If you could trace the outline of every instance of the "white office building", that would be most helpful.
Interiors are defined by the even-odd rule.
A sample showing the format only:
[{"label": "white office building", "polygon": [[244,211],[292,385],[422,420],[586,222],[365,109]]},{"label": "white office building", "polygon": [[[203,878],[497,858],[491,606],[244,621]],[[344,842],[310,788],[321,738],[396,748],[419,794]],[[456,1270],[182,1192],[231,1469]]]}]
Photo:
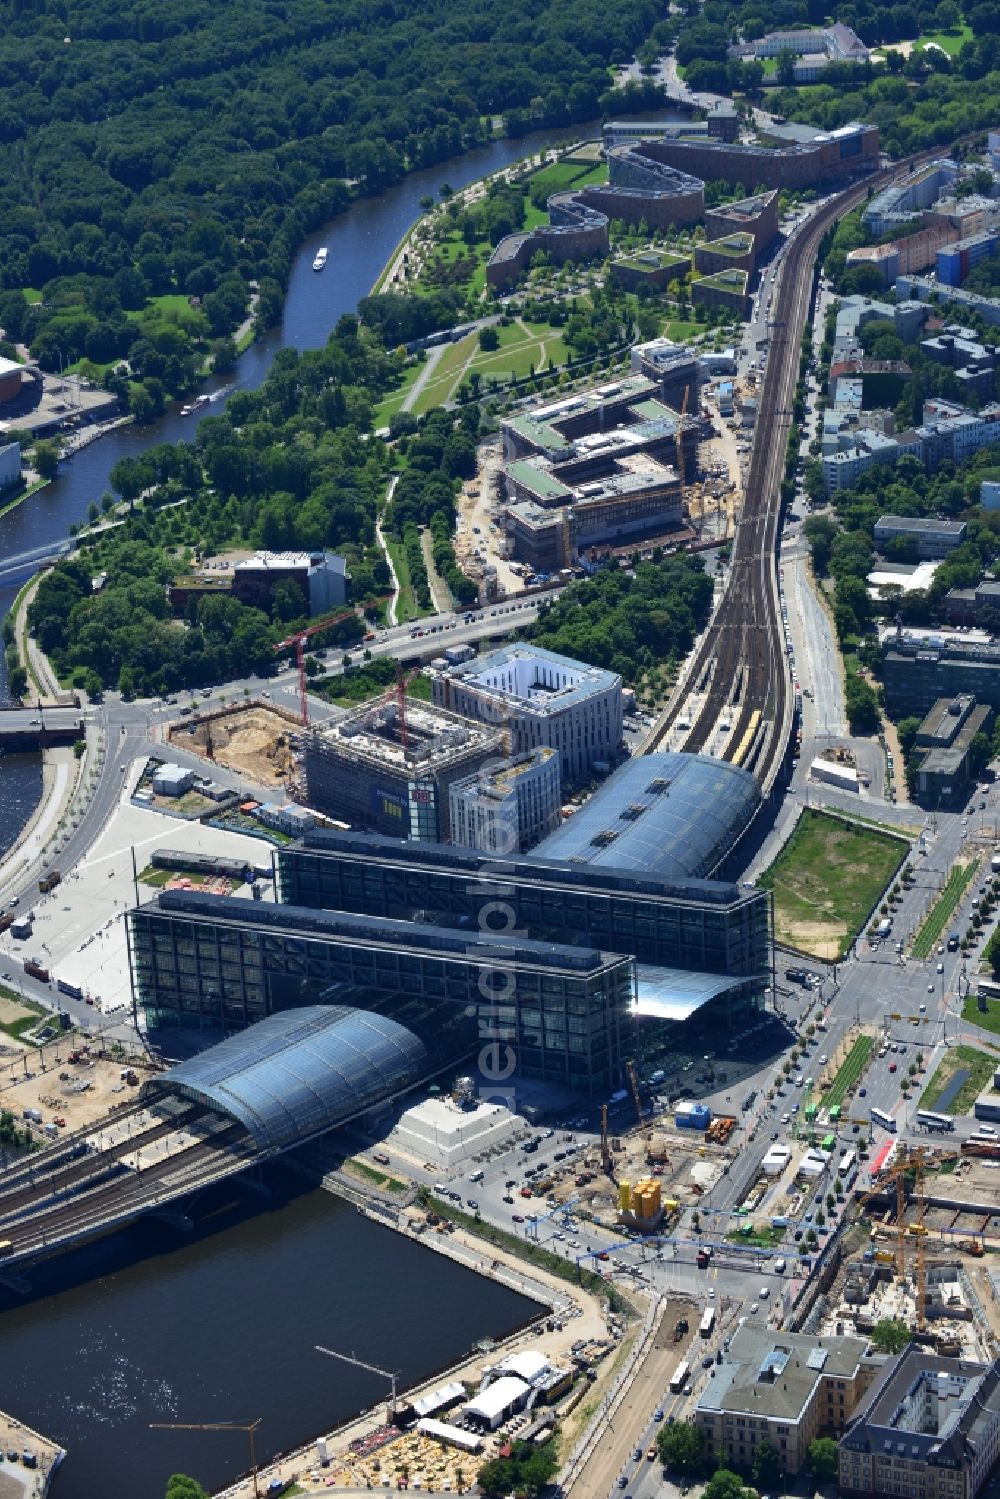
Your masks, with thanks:
[{"label": "white office building", "polygon": [[440,670],[432,675],[434,704],[453,712],[494,725],[508,732],[511,754],[523,754],[546,746],[558,752],[563,783],[581,782],[610,770],[621,756],[623,719],[621,676],[610,671],[580,663],[529,643],[503,647],[487,656]]},{"label": "white office building", "polygon": [[494,766],[487,765],[450,787],[450,820],[452,842],[502,856],[526,852],[559,825],[561,801],[560,755],[553,749],[543,746]]}]

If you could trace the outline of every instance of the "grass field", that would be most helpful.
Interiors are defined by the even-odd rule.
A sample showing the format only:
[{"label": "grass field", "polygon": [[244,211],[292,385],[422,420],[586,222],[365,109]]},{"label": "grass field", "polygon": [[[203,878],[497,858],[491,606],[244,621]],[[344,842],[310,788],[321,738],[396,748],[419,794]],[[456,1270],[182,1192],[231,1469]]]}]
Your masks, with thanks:
[{"label": "grass field", "polygon": [[423,368],[423,362],[417,362],[404,368],[400,384],[376,406],[374,417],[374,425],[376,429],[387,425],[391,417],[400,411],[409,392]]},{"label": "grass field", "polygon": [[551,364],[558,365],[567,362],[569,352],[558,331],[545,324],[533,324],[517,320],[509,325],[496,327],[500,340],[500,348],[493,351],[480,350],[477,333],[473,333],[446,348],[412,407],[415,414],[420,415],[453,399],[463,380],[473,373],[481,375],[484,385],[494,382],[504,383],[513,377],[522,378]]},{"label": "grass field", "polygon": [[913,957],[923,959],[930,955],[959,903],[965,890],[978,867],[978,861],[974,860],[968,864],[958,864],[953,868],[941,893],[918,932],[913,948]]},{"label": "grass field", "polygon": [[964,25],[949,31],[940,31],[924,34],[914,43],[914,51],[919,50],[928,46],[938,46],[950,57],[955,57],[960,51],[966,42],[973,40],[973,34],[970,27]]},{"label": "grass field", "polygon": [[985,1030],[1000,1035],[1000,1003],[992,999],[986,999],[987,1009],[984,1013],[979,1010],[976,996],[969,994],[965,1000],[962,1013],[965,1020]]},{"label": "grass field", "polygon": [[847,950],[905,857],[908,845],[901,839],[821,812],[806,810],[801,816],[792,837],[759,883],[774,892],[776,938],[802,951],[821,958],[838,958]]},{"label": "grass field", "polygon": [[874,1047],[873,1037],[861,1035],[855,1041],[844,1062],[839,1069],[830,1088],[823,1098],[823,1106],[827,1109],[837,1106],[842,1106],[845,1098],[857,1085],[867,1065]]},{"label": "grass field", "polygon": [[919,1107],[932,1110],[956,1072],[967,1069],[971,1074],[949,1106],[948,1112],[955,1115],[968,1112],[972,1107],[978,1095],[990,1085],[997,1062],[997,1057],[968,1046],[958,1045],[949,1050],[922,1093]]}]

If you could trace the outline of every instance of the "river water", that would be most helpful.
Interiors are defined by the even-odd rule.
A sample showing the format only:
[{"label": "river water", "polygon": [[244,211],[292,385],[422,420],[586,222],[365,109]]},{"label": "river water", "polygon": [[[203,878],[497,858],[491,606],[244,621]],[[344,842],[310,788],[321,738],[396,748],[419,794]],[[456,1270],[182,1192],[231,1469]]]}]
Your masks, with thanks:
[{"label": "river water", "polygon": [[458,1361],[480,1338],[501,1336],[531,1318],[537,1304],[375,1223],[324,1191],[299,1192],[284,1173],[273,1172],[270,1184],[277,1194],[263,1203],[226,1187],[202,1202],[202,1225],[188,1235],[152,1220],[36,1271],[32,1298],[23,1304],[4,1292],[0,1305],[0,1407],[66,1447],[69,1455],[54,1481],[51,1499],[161,1499],[170,1473],[187,1471],[212,1492],[250,1468],[246,1435],[150,1429],[151,1422],[204,1423],[263,1419],[257,1434],[258,1462],[288,1451],[386,1397],[386,1381],[315,1352],[317,1343],[400,1372],[400,1390]]},{"label": "river water", "polygon": [[[361,200],[303,243],[293,266],[281,324],[241,355],[234,377],[207,383],[203,389],[219,398],[208,411],[217,413],[231,388],[252,389],[261,385],[277,350],[287,346],[303,349],[322,346],[341,315],[353,311],[369,290],[397,244],[420,213],[420,199],[446,182],[458,189],[527,155],[597,134],[597,121],[567,129],[537,133],[518,140],[500,140],[448,162],[411,175],[376,198]],[[89,505],[109,487],[109,472],[121,457],[138,455],[149,446],[192,438],[197,419],[181,417],[178,402],[161,419],[145,427],[125,427],[83,449],[64,464],[54,482],[0,519],[0,619],[5,615],[16,592],[33,573],[31,553],[66,540],[70,525],[85,520]],[[0,763],[0,855],[14,841],[37,802],[42,782],[38,757],[26,756]],[[325,272],[314,273],[311,265],[319,245],[329,246],[329,261]],[[0,705],[7,699],[3,655],[0,650]]]}]

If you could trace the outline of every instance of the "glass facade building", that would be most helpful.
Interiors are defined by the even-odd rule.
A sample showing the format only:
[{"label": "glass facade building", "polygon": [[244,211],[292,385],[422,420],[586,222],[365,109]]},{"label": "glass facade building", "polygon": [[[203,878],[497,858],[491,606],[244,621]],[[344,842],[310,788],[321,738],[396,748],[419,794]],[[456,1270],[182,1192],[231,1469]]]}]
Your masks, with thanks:
[{"label": "glass facade building", "polygon": [[635,991],[635,964],[629,956],[582,947],[350,913],[254,903],[196,893],[165,892],[128,915],[134,995],[151,1029],[173,1027],[239,1030],[270,1015],[322,1001],[362,1005],[382,1009],[384,1000],[420,1037],[444,1030],[464,1036],[467,1056],[478,1047],[510,1048],[518,1073],[593,1094],[620,1086]]},{"label": "glass facade building", "polygon": [[772,980],[770,893],[711,880],[673,881],[631,871],[530,856],[499,860],[469,849],[348,832],[316,831],[277,852],[275,859],[280,899],[318,909],[360,912],[403,921],[430,921],[471,931],[506,920],[537,937],[584,943],[595,949],[629,954],[642,963],[746,979],[746,987],[731,992],[734,1000],[761,992]]}]

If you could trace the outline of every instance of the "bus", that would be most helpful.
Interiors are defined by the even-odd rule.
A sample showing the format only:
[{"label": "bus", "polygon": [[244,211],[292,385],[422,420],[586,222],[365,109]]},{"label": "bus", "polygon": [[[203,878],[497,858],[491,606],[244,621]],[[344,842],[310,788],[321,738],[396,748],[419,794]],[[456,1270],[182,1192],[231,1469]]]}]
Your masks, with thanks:
[{"label": "bus", "polygon": [[669,1388],[672,1393],[679,1393],[684,1387],[690,1375],[690,1366],[687,1361],[683,1361],[678,1367],[670,1381]]},{"label": "bus", "polygon": [[706,1339],[710,1337],[714,1329],[716,1317],[716,1308],[713,1306],[707,1306],[701,1320],[699,1330],[701,1337]]},{"label": "bus", "polygon": [[955,1126],[953,1117],[948,1115],[919,1109],[916,1114],[917,1123],[927,1130],[932,1131],[952,1132]]},{"label": "bus", "polygon": [[828,1153],[832,1153],[836,1146],[837,1141],[835,1133],[829,1133],[821,1140],[821,1148]]},{"label": "bus", "polygon": [[852,1149],[848,1149],[843,1154],[836,1169],[843,1179],[849,1175],[856,1162],[856,1152]]},{"label": "bus", "polygon": [[884,1129],[891,1133],[896,1133],[898,1128],[896,1121],[892,1116],[872,1106],[871,1111],[871,1121],[873,1125],[878,1125]]},{"label": "bus", "polygon": [[77,999],[82,999],[84,995],[83,987],[73,982],[63,978],[57,978],[57,990]]}]

